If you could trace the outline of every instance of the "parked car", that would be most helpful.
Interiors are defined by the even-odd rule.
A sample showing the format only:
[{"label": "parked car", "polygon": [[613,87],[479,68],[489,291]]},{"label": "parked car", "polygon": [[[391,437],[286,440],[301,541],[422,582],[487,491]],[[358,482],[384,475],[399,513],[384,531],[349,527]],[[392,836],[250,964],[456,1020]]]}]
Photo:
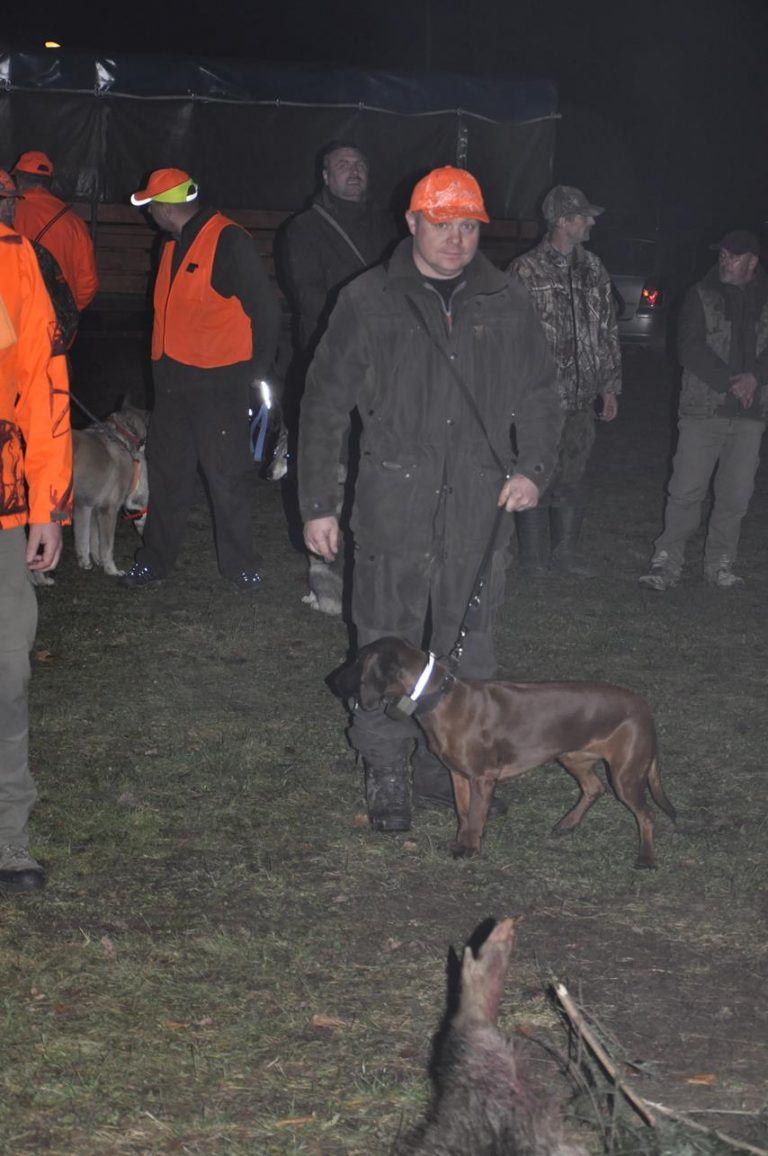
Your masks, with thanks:
[{"label": "parked car", "polygon": [[628,232],[602,228],[597,224],[588,245],[602,260],[611,278],[621,342],[659,349],[666,348],[674,338],[674,323],[685,290],[704,274],[715,258],[700,237],[680,233],[668,234],[652,231]]}]

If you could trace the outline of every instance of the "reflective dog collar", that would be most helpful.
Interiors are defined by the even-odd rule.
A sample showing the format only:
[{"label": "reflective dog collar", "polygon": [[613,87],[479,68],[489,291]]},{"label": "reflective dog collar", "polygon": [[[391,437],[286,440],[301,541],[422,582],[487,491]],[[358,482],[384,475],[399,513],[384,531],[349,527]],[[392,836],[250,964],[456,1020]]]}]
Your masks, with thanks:
[{"label": "reflective dog collar", "polygon": [[[435,656],[430,650],[427,663],[410,694],[404,695],[398,700],[392,702],[385,708],[385,712],[389,717],[399,721],[412,717],[420,708],[419,700],[427,684],[435,666]],[[426,709],[431,709],[432,704],[430,700],[436,696],[429,696],[425,702],[430,702]]]},{"label": "reflective dog collar", "polygon": [[427,663],[413,690],[408,696],[414,703],[418,701],[428,682],[434,668],[435,662],[435,656],[430,650]]}]

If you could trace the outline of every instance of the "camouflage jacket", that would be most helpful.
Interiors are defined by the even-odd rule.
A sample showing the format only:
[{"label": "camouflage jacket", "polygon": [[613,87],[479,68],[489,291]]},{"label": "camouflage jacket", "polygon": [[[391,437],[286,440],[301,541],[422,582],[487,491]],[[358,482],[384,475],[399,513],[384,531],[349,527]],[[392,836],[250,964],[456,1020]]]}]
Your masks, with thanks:
[{"label": "camouflage jacket", "polygon": [[576,246],[570,258],[562,255],[544,238],[533,250],[515,259],[508,268],[526,287],[543,326],[555,361],[558,387],[563,409],[572,412],[590,408],[598,394],[621,393],[621,358],[616,320],[609,277],[598,257],[580,245]]},{"label": "camouflage jacket", "polygon": [[[683,304],[678,329],[678,352],[683,371],[679,408],[680,416],[710,417],[714,416],[743,417],[765,420],[768,413],[768,277],[759,265],[753,279],[741,290],[721,284],[718,267],[714,266],[703,280],[690,289]],[[752,406],[743,411],[730,391],[731,377],[740,372],[751,372],[757,377],[758,387]],[[730,299],[737,293],[742,294],[742,307],[739,311]],[[739,339],[734,346],[734,335]]]}]

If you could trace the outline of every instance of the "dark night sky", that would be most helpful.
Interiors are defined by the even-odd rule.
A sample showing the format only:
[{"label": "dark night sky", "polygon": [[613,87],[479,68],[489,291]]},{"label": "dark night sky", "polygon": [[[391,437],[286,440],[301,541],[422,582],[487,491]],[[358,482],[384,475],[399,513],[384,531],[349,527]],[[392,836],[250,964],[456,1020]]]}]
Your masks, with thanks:
[{"label": "dark night sky", "polygon": [[18,5],[3,19],[4,41],[15,46],[36,45],[51,35],[66,48],[113,52],[168,52],[292,62],[324,62],[384,68],[428,68],[476,73],[526,72],[553,78],[558,85],[563,116],[558,145],[558,178],[588,185],[593,199],[648,200],[731,217],[752,225],[762,222],[768,178],[768,64],[768,3],[763,0],[597,0],[577,4],[560,0],[334,0],[318,3],[275,0],[271,3],[194,0],[102,7],[40,0],[33,6]]}]

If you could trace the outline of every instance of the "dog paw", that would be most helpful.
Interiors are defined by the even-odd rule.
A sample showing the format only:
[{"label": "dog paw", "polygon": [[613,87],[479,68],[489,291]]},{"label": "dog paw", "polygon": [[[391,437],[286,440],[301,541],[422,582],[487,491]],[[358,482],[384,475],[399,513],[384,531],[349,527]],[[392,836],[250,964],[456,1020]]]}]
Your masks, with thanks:
[{"label": "dog paw", "polygon": [[310,606],[314,609],[318,609],[318,601],[316,595],[311,591],[302,597],[302,603],[306,604]]},{"label": "dog paw", "polygon": [[479,851],[475,848],[467,847],[460,844],[453,844],[451,847],[451,854],[454,859],[469,858],[477,855]]},{"label": "dog paw", "polygon": [[78,557],[77,561],[79,568],[86,570],[93,570],[93,563],[90,557],[86,559]]},{"label": "dog paw", "polygon": [[342,606],[340,601],[333,599],[321,597],[315,600],[314,608],[320,612],[332,616],[341,616],[342,612]]}]

